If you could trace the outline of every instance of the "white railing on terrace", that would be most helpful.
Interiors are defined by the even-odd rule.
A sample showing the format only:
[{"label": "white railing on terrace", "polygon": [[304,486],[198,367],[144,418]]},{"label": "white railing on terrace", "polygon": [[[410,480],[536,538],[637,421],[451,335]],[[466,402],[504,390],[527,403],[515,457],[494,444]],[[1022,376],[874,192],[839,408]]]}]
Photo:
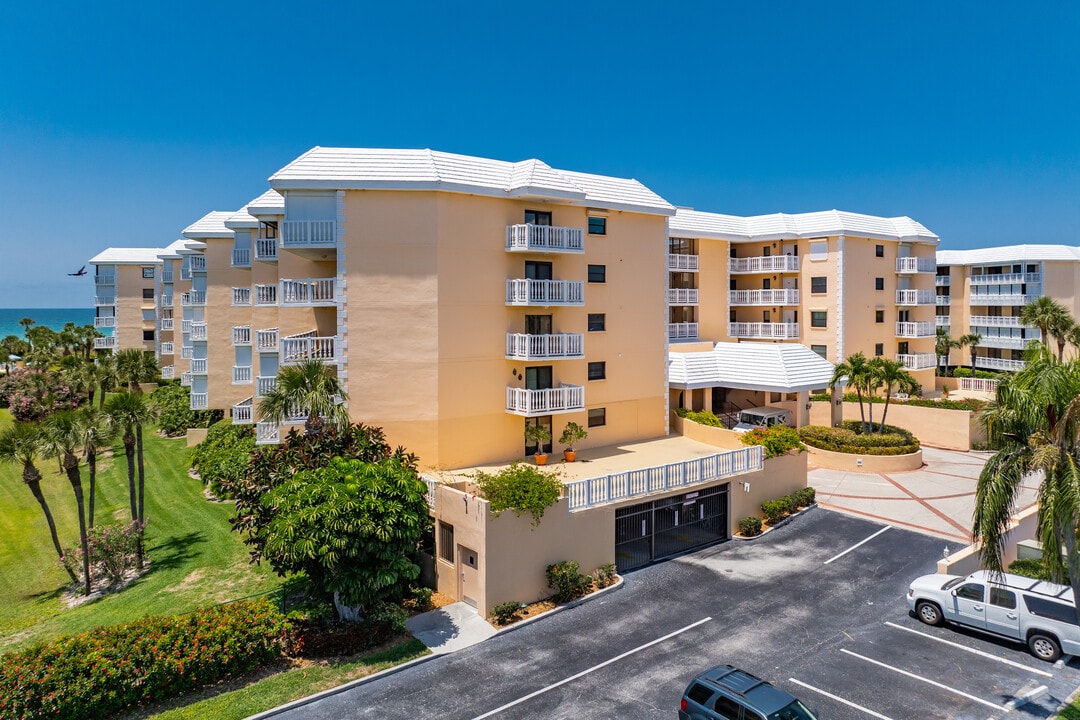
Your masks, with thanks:
[{"label": "white railing on terrace", "polygon": [[425,495],[425,498],[430,509],[436,509],[436,489],[440,483],[436,480],[420,474],[421,481],[422,479],[427,488]]},{"label": "white railing on terrace", "polygon": [[1025,362],[1021,360],[1015,360],[1000,358],[996,358],[977,356],[975,366],[994,370],[1018,371],[1025,367]]},{"label": "white railing on terrace", "polygon": [[278,240],[275,238],[257,238],[255,241],[255,259],[259,261],[276,261],[278,257]]},{"label": "white railing on terrace", "polygon": [[264,397],[270,393],[276,386],[277,376],[256,376],[256,396],[260,397]]},{"label": "white railing on terrace", "polygon": [[161,354],[166,355],[174,355],[174,342],[162,342],[160,346],[160,350]]},{"label": "white railing on terrace", "polygon": [[208,336],[207,324],[204,322],[192,322],[190,328],[190,339],[193,341],[206,341]]},{"label": "white railing on terrace", "polygon": [[699,324],[696,322],[680,322],[678,323],[668,323],[668,337],[671,340],[686,339],[697,339],[699,335]]},{"label": "white railing on terrace", "polygon": [[584,357],[583,346],[583,334],[575,333],[538,334],[506,333],[506,358],[520,360],[563,359]]},{"label": "white railing on terrace", "polygon": [[317,359],[333,363],[336,357],[336,337],[288,337],[280,339],[280,364],[294,364],[311,359]]},{"label": "white railing on terrace", "polygon": [[935,306],[950,306],[950,296],[942,295],[935,295]]},{"label": "white railing on terrace", "polygon": [[335,280],[331,278],[312,278],[308,279],[284,279],[280,281],[281,288],[280,297],[282,305],[333,305],[335,301]]},{"label": "white railing on terrace", "polygon": [[256,339],[255,345],[258,352],[276,352],[278,349],[278,337],[279,333],[277,328],[263,329],[257,330],[255,335]]},{"label": "white railing on terrace", "polygon": [[569,385],[563,384],[556,388],[540,389],[529,389],[506,387],[506,408],[507,412],[528,417],[540,415],[577,411],[584,409],[584,388],[580,386]]},{"label": "white railing on terrace", "polygon": [[699,256],[687,254],[675,254],[669,253],[667,259],[667,270],[676,272],[680,271],[695,272],[699,270]]},{"label": "white railing on terrace", "polygon": [[96,317],[94,320],[94,328],[110,328],[115,327],[116,323],[115,322],[116,318],[112,315],[107,317]]},{"label": "white railing on terrace", "polygon": [[190,393],[190,410],[202,410],[208,408],[208,393]]},{"label": "white railing on terrace", "polygon": [[251,288],[245,287],[232,287],[232,305],[237,306],[246,306],[251,305],[251,299],[252,293]]},{"label": "white railing on terrace", "polygon": [[275,422],[260,422],[256,424],[256,444],[278,444],[280,436],[280,426]]},{"label": "white railing on terrace", "polygon": [[164,307],[171,307],[173,304],[173,296],[170,294],[163,294],[158,297],[158,302],[159,306]]},{"label": "white railing on terrace", "polygon": [[547,226],[528,224],[507,225],[506,232],[506,251],[543,252],[560,252],[579,253],[583,252],[583,228]]},{"label": "white railing on terrace", "polygon": [[174,379],[174,366],[170,365],[166,366],[162,366],[161,371],[161,379]]},{"label": "white railing on terrace", "polygon": [[255,305],[277,305],[277,294],[278,288],[276,284],[264,284],[255,286]]},{"label": "white railing on terrace", "polygon": [[896,322],[896,337],[914,338],[931,337],[936,336],[936,322],[924,321],[918,321],[914,322]]},{"label": "white railing on terrace", "polygon": [[897,354],[895,357],[896,362],[900,362],[906,368],[912,370],[919,370],[936,367],[937,361],[937,356],[933,353],[918,353],[914,354]]},{"label": "white railing on terrace", "polygon": [[700,458],[564,483],[565,493],[568,498],[568,510],[573,512],[644,496],[761,470],[764,465],[763,446],[754,446],[722,452]]},{"label": "white railing on terrace", "polygon": [[190,267],[186,266],[182,266],[180,272],[181,280],[186,281],[190,281],[192,275]]},{"label": "white railing on terrace", "polygon": [[1037,295],[1017,293],[1003,294],[997,293],[991,294],[973,293],[969,296],[969,305],[974,306],[986,305],[987,306],[1022,306],[1035,299],[1039,296]]},{"label": "white railing on terrace", "polygon": [[206,273],[206,258],[203,256],[190,256],[190,268],[193,273]]},{"label": "white railing on terrace", "polygon": [[170,317],[168,318],[160,318],[160,329],[164,331],[170,331],[174,330],[174,319]]},{"label": "white railing on terrace", "polygon": [[174,274],[172,270],[163,270],[161,276],[163,283],[173,283],[174,279]]},{"label": "white railing on terrace", "polygon": [[799,323],[788,323],[782,322],[776,323],[736,322],[728,324],[728,336],[736,338],[794,339],[800,337]]},{"label": "white railing on terrace", "polygon": [[935,325],[938,326],[949,327],[951,324],[951,320],[950,316],[946,315],[936,315],[935,318]]},{"label": "white railing on terrace", "polygon": [[232,252],[232,265],[236,267],[249,267],[251,264],[251,248],[234,248]]},{"label": "white railing on terrace", "polygon": [[1038,338],[1022,338],[1018,336],[1002,335],[993,335],[980,333],[982,336],[978,346],[981,347],[1017,350],[1023,350],[1027,343]]},{"label": "white railing on terrace", "polygon": [[189,291],[181,295],[181,306],[204,306],[206,303],[206,293],[203,291]]},{"label": "white railing on terrace", "polygon": [[729,258],[729,273],[762,273],[785,272],[796,272],[800,269],[799,257],[791,255],[777,255],[773,256],[748,257],[744,258]]},{"label": "white railing on terrace", "polygon": [[951,286],[951,277],[948,275],[935,275],[935,285],[940,287],[941,286]]},{"label": "white railing on terrace", "polygon": [[979,392],[994,393],[1000,381],[996,379],[963,377],[959,379],[959,389],[962,390]]},{"label": "white railing on terrace", "polygon": [[729,290],[729,305],[768,305],[772,306],[785,305],[799,305],[799,289],[785,288],[779,289],[743,290]]},{"label": "white railing on terrace", "polygon": [[232,344],[235,346],[248,346],[252,344],[252,330],[251,326],[234,326],[232,329]]},{"label": "white railing on terrace", "polygon": [[299,246],[332,245],[336,244],[336,224],[335,220],[305,221],[287,220],[282,222],[282,246],[287,248]]},{"label": "white railing on terrace", "polygon": [[937,305],[937,297],[935,292],[931,290],[913,289],[898,289],[896,292],[896,305],[920,306],[925,305]]},{"label": "white railing on terrace", "polygon": [[116,296],[94,296],[94,302],[95,306],[112,306],[116,304]]},{"label": "white railing on terrace", "polygon": [[971,315],[970,320],[970,326],[995,327],[1002,327],[1029,328],[1032,326],[1023,325],[1020,320],[1020,316],[997,316]]},{"label": "white railing on terrace", "polygon": [[102,286],[115,285],[116,276],[113,274],[99,274],[94,276],[95,284],[97,286]]},{"label": "white railing on terrace", "polygon": [[208,371],[208,362],[206,358],[192,358],[190,362],[190,370],[193,375],[205,375]]},{"label": "white railing on terrace", "polygon": [[93,345],[94,349],[117,349],[117,338],[113,337],[104,337],[102,338],[94,338],[94,342]]},{"label": "white railing on terrace", "polygon": [[936,263],[936,258],[908,256],[896,258],[896,272],[904,274],[911,273],[936,273],[937,268]]},{"label": "white railing on terrace", "polygon": [[192,373],[188,372],[183,372],[185,373],[181,373],[180,382],[182,386],[192,386]]},{"label": "white railing on terrace", "polygon": [[187,345],[183,345],[181,348],[181,359],[187,360],[191,360],[194,356],[194,347]]},{"label": "white railing on terrace", "polygon": [[192,321],[189,319],[181,319],[181,330],[183,334],[190,334],[190,329]]},{"label": "white railing on terrace", "polygon": [[252,424],[253,420],[253,398],[250,397],[232,406],[232,422],[234,425],[239,424]]},{"label": "white railing on terrace", "polygon": [[232,384],[251,384],[253,375],[252,374],[252,366],[238,366],[234,365],[232,368]]},{"label": "white railing on terrace", "polygon": [[678,306],[696,306],[699,301],[699,290],[696,288],[667,288],[667,304]]},{"label": "white railing on terrace", "polygon": [[506,283],[506,304],[514,306],[577,306],[584,305],[583,292],[584,285],[583,281],[557,280],[508,279]]},{"label": "white railing on terrace", "polygon": [[1042,284],[1042,273],[1009,273],[1007,274],[981,275],[970,275],[969,279],[972,285],[998,284]]}]

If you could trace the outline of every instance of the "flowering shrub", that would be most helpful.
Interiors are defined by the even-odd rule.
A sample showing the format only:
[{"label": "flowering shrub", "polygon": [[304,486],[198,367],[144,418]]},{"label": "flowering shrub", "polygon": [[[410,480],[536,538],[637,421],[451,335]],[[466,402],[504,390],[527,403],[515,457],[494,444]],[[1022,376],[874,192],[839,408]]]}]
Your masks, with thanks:
[{"label": "flowering shrub", "polygon": [[17,368],[0,378],[0,406],[7,406],[16,420],[23,421],[39,421],[57,410],[77,408],[83,399],[81,394],[64,379],[62,375],[51,371],[26,368]]},{"label": "flowering shrub", "polygon": [[[91,582],[103,580],[110,585],[122,581],[126,573],[137,566],[137,549],[143,533],[142,525],[137,520],[125,525],[116,524],[92,527],[88,529],[87,534]],[[82,569],[82,554],[81,547],[66,550],[60,561],[78,576]]]},{"label": "flowering shrub", "polygon": [[150,618],[80,634],[63,636],[19,652],[0,656],[0,716],[7,719],[56,718],[71,720],[107,717],[137,704],[170,698],[228,677],[247,673],[280,657],[285,637],[286,621],[268,602],[246,601],[196,611],[187,615]]},{"label": "flowering shrub", "polygon": [[760,445],[764,447],[766,459],[783,455],[792,449],[801,452],[805,450],[805,446],[800,440],[799,431],[784,425],[775,425],[768,428],[755,428],[743,434],[741,438],[742,443],[746,445]]}]

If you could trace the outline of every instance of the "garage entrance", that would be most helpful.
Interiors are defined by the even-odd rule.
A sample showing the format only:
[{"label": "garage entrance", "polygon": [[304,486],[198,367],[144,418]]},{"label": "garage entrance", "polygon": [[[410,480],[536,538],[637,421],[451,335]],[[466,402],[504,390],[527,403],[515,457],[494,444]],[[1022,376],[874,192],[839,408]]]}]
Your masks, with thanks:
[{"label": "garage entrance", "polygon": [[615,518],[615,550],[617,571],[626,571],[707,544],[728,539],[728,503],[729,483],[618,509]]}]

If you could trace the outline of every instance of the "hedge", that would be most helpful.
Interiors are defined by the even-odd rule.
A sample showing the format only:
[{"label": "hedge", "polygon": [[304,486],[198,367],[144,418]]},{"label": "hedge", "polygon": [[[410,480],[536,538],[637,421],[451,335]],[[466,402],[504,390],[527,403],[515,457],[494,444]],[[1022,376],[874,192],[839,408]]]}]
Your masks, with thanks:
[{"label": "hedge", "polygon": [[679,417],[684,418],[702,425],[717,427],[724,427],[723,423],[720,418],[711,412],[706,410],[702,411],[693,411],[683,408],[677,408],[676,413]]},{"label": "hedge", "polygon": [[[976,370],[976,378],[991,379],[1003,379],[1009,376],[1007,373],[999,373],[990,371]],[[970,367],[957,367],[952,371],[952,376],[958,378],[967,378],[971,377],[971,371]]]},{"label": "hedge", "polygon": [[805,426],[799,430],[800,439],[806,444],[818,449],[851,454],[874,455],[894,455],[909,454],[918,450],[920,445],[910,432],[901,428],[885,425],[885,433],[862,434],[860,421],[843,421],[840,427],[833,428],[822,426]]},{"label": "hedge", "polygon": [[136,705],[175,697],[185,692],[218,682],[226,677],[246,674],[280,657],[286,633],[286,621],[265,599],[203,609],[181,616],[150,617],[121,625],[100,628],[81,634],[63,636],[16,653],[0,656],[0,718],[26,720],[46,717],[73,720],[107,717]]}]

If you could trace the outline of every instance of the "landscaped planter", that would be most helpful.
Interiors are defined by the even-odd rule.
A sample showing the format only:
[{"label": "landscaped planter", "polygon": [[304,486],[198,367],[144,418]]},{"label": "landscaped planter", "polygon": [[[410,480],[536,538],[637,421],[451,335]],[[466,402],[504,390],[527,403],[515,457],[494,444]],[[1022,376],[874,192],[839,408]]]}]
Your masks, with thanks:
[{"label": "landscaped planter", "polygon": [[815,448],[808,445],[809,463],[817,467],[854,472],[878,473],[901,472],[915,470],[921,468],[923,464],[921,448],[913,453],[898,455],[877,455],[841,453]]}]

